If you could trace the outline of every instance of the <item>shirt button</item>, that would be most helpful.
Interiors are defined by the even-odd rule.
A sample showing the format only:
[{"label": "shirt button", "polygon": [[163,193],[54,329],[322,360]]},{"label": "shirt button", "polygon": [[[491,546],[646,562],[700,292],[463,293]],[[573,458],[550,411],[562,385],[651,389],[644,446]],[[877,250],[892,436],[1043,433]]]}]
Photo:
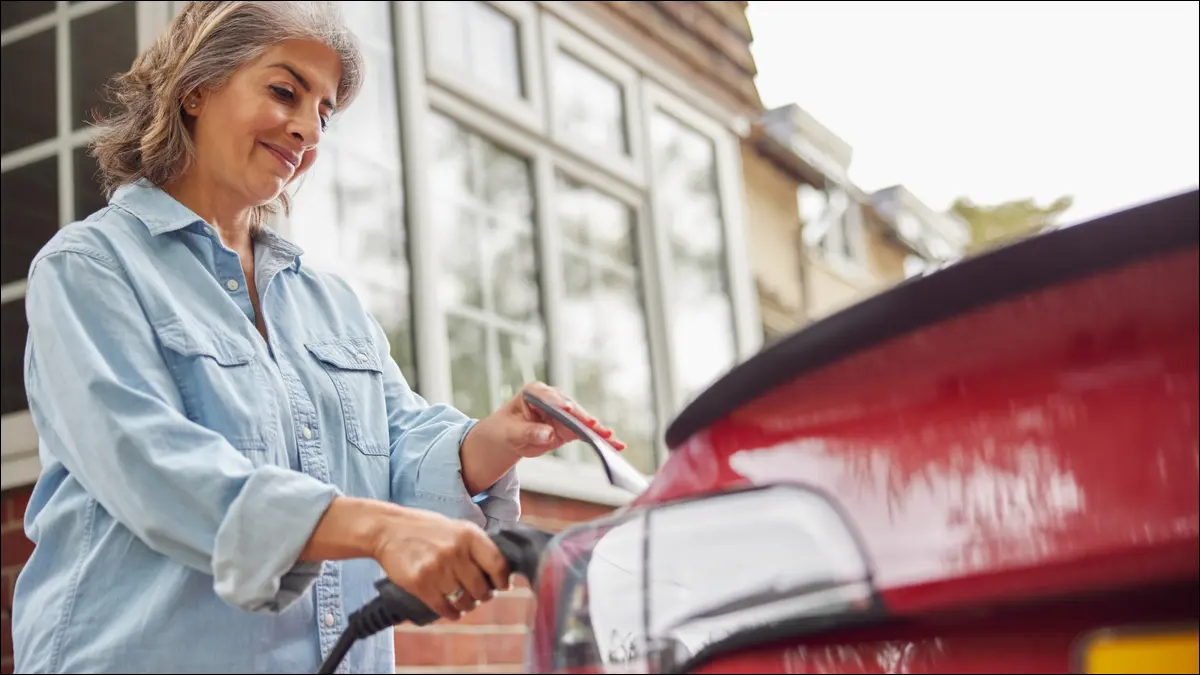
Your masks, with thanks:
[{"label": "shirt button", "polygon": [[204,231],[207,235],[211,236],[215,233],[211,227],[206,226],[205,228],[204,226]]},{"label": "shirt button", "polygon": [[305,439],[311,439],[312,435],[311,429],[306,425],[302,429],[302,433]]},{"label": "shirt button", "polygon": [[362,362],[366,362],[368,359],[367,355],[360,352],[357,356],[358,361]]},{"label": "shirt button", "polygon": [[328,627],[333,627],[335,623],[335,619],[332,613],[327,613],[324,618],[325,625]]},{"label": "shirt button", "polygon": [[231,279],[226,282],[226,287],[231,291],[237,291],[240,285],[238,281],[233,279]]}]

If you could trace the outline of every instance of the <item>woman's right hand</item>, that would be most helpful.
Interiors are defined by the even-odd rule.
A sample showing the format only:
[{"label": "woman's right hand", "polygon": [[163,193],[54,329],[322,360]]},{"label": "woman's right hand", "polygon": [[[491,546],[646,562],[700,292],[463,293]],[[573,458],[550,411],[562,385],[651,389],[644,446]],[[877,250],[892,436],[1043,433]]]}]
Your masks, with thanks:
[{"label": "woman's right hand", "polygon": [[[499,550],[482,529],[468,521],[452,519],[431,511],[400,506],[387,502],[338,495],[333,499],[299,558],[306,561],[335,560],[370,557],[376,560],[394,583],[412,594],[443,618],[455,621],[465,612],[490,599],[494,590],[508,588],[511,571]],[[462,595],[452,604],[446,597],[460,590]]]},{"label": "woman's right hand", "polygon": [[[399,507],[405,512],[380,529],[373,556],[393,582],[414,595],[443,618],[456,621],[462,614],[491,599],[495,589],[508,589],[511,570],[500,551],[483,530],[471,522],[452,519],[430,511]],[[460,596],[452,603],[450,599],[454,594]]]}]

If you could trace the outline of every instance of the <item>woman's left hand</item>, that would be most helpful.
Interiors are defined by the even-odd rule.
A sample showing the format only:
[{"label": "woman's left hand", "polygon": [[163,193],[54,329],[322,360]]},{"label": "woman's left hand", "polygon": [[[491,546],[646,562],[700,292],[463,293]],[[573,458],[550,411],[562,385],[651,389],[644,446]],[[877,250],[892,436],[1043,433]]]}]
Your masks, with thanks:
[{"label": "woman's left hand", "polygon": [[613,432],[556,389],[541,382],[534,382],[527,385],[513,398],[480,423],[489,425],[495,438],[509,446],[511,452],[520,457],[537,457],[552,451],[577,438],[569,429],[525,400],[524,393],[528,391],[545,401],[561,408],[581,421],[616,449],[621,451],[626,447],[624,443],[614,437]]}]

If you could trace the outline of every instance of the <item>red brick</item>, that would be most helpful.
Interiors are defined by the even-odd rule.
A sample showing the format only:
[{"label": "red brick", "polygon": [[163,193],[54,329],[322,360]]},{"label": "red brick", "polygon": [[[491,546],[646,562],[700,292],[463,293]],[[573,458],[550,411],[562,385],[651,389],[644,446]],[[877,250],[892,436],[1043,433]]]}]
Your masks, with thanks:
[{"label": "red brick", "polygon": [[34,549],[34,545],[24,534],[22,530],[11,530],[0,535],[0,566],[4,567],[15,566],[21,566],[28,560]]},{"label": "red brick", "polygon": [[541,519],[572,522],[577,523],[587,521],[606,515],[612,511],[613,507],[534,493],[522,493],[522,507],[523,513]]},{"label": "red brick", "polygon": [[12,605],[14,587],[17,570],[4,570],[0,572],[0,599],[5,615],[7,615]]},{"label": "red brick", "polygon": [[3,495],[4,508],[3,513],[5,530],[13,526],[20,527],[32,493],[32,486],[7,491]]},{"label": "red brick", "polygon": [[505,634],[489,634],[481,636],[484,646],[484,662],[488,664],[504,664],[519,663],[523,661],[526,639],[524,634],[503,633]]},{"label": "red brick", "polygon": [[7,658],[13,656],[13,648],[11,626],[11,621],[7,616],[0,620],[0,656]]},{"label": "red brick", "polygon": [[482,653],[480,636],[476,634],[447,632],[434,626],[421,630],[396,630],[394,636],[396,665],[401,667],[422,666],[461,666],[478,665],[481,661]]},{"label": "red brick", "polygon": [[462,625],[480,626],[493,625],[525,625],[530,599],[524,596],[514,596],[501,594],[465,615],[457,624]]},{"label": "red brick", "polygon": [[8,657],[4,657],[0,662],[0,674],[6,675],[10,674],[14,672],[14,666],[13,659]]}]

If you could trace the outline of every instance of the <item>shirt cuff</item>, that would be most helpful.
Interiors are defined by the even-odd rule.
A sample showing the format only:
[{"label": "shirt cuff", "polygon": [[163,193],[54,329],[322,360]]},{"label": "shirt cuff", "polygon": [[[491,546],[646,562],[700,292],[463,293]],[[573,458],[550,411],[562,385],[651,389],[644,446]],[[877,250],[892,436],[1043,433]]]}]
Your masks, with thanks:
[{"label": "shirt cuff", "polygon": [[255,470],[234,499],[217,532],[213,555],[214,588],[217,594],[231,605],[255,612],[279,612],[303,596],[321,574],[322,562],[296,562],[332,500],[341,492],[336,487],[296,471],[268,465]]},{"label": "shirt cuff", "polygon": [[450,517],[469,520],[490,531],[502,525],[518,522],[520,515],[519,481],[515,467],[508,471],[490,487],[472,498],[467,489],[463,478],[460,451],[467,434],[479,421],[472,419],[445,431],[429,448],[419,465],[415,494],[418,507],[429,509]]}]

